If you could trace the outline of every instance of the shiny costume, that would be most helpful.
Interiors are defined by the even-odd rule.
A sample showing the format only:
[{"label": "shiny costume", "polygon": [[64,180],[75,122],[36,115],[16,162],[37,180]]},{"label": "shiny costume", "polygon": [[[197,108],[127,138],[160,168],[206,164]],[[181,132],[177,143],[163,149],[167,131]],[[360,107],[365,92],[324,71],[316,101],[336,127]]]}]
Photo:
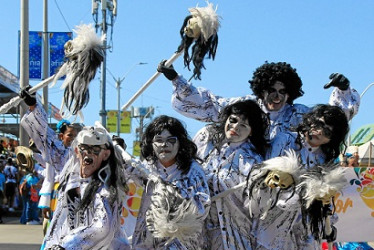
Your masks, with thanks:
[{"label": "shiny costume", "polygon": [[[86,190],[86,189],[92,178],[80,178],[78,171],[71,171],[69,176],[61,183],[62,189],[59,193],[58,203],[51,224],[45,237],[41,249],[47,249],[55,245],[58,245],[66,249],[93,249],[130,249],[128,244],[120,229],[120,222],[119,215],[121,211],[122,205],[121,199],[117,199],[119,195],[114,188],[109,188],[101,182],[99,188],[96,192],[94,199],[86,209],[77,209],[78,205]],[[73,156],[67,164],[70,169],[79,169],[79,161]]]},{"label": "shiny costume", "polygon": [[28,111],[23,117],[21,121],[22,126],[33,140],[36,146],[41,153],[42,158],[38,160],[46,167],[44,181],[40,193],[39,208],[50,208],[52,191],[53,191],[55,183],[59,181],[60,174],[70,154],[70,148],[65,147],[60,139],[58,139],[57,135],[48,125],[47,115],[44,109],[40,103],[37,103],[33,111]]},{"label": "shiny costume", "polygon": [[[172,105],[175,110],[185,116],[204,122],[217,122],[219,113],[224,107],[233,103],[249,99],[256,100],[256,96],[248,95],[241,97],[224,98],[219,96],[216,96],[208,90],[200,87],[196,87],[189,83],[180,75],[172,81],[173,86]],[[281,133],[288,132],[290,128],[295,127],[302,121],[302,117],[304,113],[308,112],[312,109],[302,104],[286,104],[280,111],[268,111],[262,101],[258,100],[261,109],[269,116],[270,122],[268,134],[267,136],[270,141],[271,147],[268,154],[275,155],[272,151],[279,152],[283,151],[284,143],[278,140],[275,144],[273,140]],[[328,102],[332,105],[340,106],[344,111],[350,120],[358,111],[360,101],[360,97],[356,90],[349,88],[343,91],[335,87]]]},{"label": "shiny costume", "polygon": [[[179,205],[181,201],[186,200],[191,201],[190,205],[196,208],[195,212],[192,216],[197,223],[202,224],[198,230],[202,230],[203,226],[203,222],[208,213],[210,205],[210,201],[209,190],[204,173],[199,164],[194,161],[188,173],[184,174],[179,170],[175,164],[165,169],[160,163],[151,164],[145,161],[142,163],[133,159],[131,163],[127,165],[126,173],[136,182],[140,185],[145,185],[144,191],[134,233],[132,239],[132,245],[133,249],[205,249],[204,242],[201,237],[201,232],[198,232],[190,238],[186,240],[181,240],[177,238],[155,238],[151,232],[149,227],[154,225],[153,220],[149,225],[146,220],[153,219],[152,214],[151,204],[155,202],[152,198],[158,185],[164,185],[168,187],[170,192],[163,197],[171,207],[172,210]],[[176,200],[173,193],[180,195],[183,199]],[[156,178],[151,181],[148,175],[149,173]],[[163,220],[166,222],[169,218]]]},{"label": "shiny costume", "polygon": [[[218,151],[208,139],[209,133],[206,126],[198,132],[193,140],[198,148],[198,156],[205,161],[203,165],[205,173],[207,177],[210,190],[213,200],[215,195],[219,194],[245,181],[253,165],[262,162],[262,157],[256,153],[253,144],[248,140],[242,143],[225,143]],[[244,206],[243,193],[243,188],[229,194],[228,195],[213,202],[208,216],[206,220],[206,236],[208,239],[208,249],[251,249],[253,239],[250,233],[252,223],[248,211]]]}]

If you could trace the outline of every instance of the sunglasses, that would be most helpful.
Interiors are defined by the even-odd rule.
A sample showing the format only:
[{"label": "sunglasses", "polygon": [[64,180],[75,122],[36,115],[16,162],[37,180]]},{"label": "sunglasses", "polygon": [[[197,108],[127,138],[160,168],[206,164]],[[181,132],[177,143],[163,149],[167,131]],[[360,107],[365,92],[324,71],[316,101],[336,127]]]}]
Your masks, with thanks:
[{"label": "sunglasses", "polygon": [[174,145],[178,140],[179,139],[175,136],[171,136],[173,137],[168,137],[165,139],[160,137],[154,138],[152,142],[157,146],[161,146],[165,144],[167,144]]},{"label": "sunglasses", "polygon": [[81,154],[83,154],[85,152],[89,153],[87,154],[92,154],[99,155],[102,150],[106,149],[106,147],[104,147],[97,145],[90,146],[85,144],[81,144],[77,146],[79,147],[78,148]]},{"label": "sunglasses", "polygon": [[322,133],[325,137],[330,138],[332,137],[333,133],[332,129],[324,122],[319,120],[318,121],[314,121],[311,127],[314,129],[321,129],[322,131]]}]

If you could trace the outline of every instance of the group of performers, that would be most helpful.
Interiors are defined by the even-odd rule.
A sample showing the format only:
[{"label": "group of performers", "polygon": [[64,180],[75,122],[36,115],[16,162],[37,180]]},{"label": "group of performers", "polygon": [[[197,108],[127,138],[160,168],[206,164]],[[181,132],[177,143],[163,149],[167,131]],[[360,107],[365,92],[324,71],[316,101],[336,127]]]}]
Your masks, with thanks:
[{"label": "group of performers", "polygon": [[[21,124],[29,134],[40,153],[35,155],[46,167],[48,175],[42,189],[40,205],[44,208],[52,207],[47,201],[53,191],[57,193],[57,205],[53,214],[49,213],[50,223],[42,245],[43,249],[265,249],[318,249],[323,238],[333,242],[337,232],[333,226],[326,230],[327,218],[330,223],[332,198],[344,185],[344,176],[332,162],[338,157],[348,131],[348,121],[357,113],[360,100],[356,91],[350,88],[348,79],[341,74],[332,74],[328,86],[335,86],[329,104],[317,105],[312,108],[292,102],[303,94],[301,81],[295,69],[285,62],[265,63],[256,69],[250,82],[254,95],[235,98],[224,98],[189,83],[171,67],[161,62],[157,68],[174,86],[172,105],[181,115],[209,123],[191,139],[181,121],[173,117],[162,115],[154,119],[146,128],[141,143],[142,161],[131,156],[125,150],[123,139],[111,136],[98,122],[94,126],[78,127],[64,121],[59,124],[58,133],[49,128],[45,111],[26,87],[19,93],[30,109],[21,120]],[[145,188],[134,232],[130,240],[120,228],[119,218],[129,178]],[[312,180],[319,181],[320,190],[311,186]]]},{"label": "group of performers", "polygon": [[[40,205],[49,221],[41,249],[319,249],[323,239],[333,243],[337,232],[333,225],[336,219],[333,215],[333,196],[345,186],[344,169],[333,163],[340,153],[349,129],[348,123],[358,111],[360,100],[358,93],[350,87],[349,81],[343,74],[333,73],[324,88],[334,87],[328,104],[322,104],[311,107],[293,102],[303,95],[302,82],[295,69],[287,62],[266,62],[255,70],[249,84],[254,95],[226,98],[215,95],[209,90],[195,86],[176,72],[170,62],[163,60],[156,69],[173,83],[172,105],[175,110],[186,117],[208,123],[191,139],[181,120],[161,114],[148,124],[141,140],[141,160],[128,155],[123,138],[112,137],[99,122],[91,126],[74,126],[66,121],[60,122],[58,134],[49,128],[46,114],[28,86],[20,91],[20,96],[30,108],[21,121],[39,152],[34,156],[46,169],[47,174],[41,193]],[[193,78],[200,79],[205,54],[214,59],[218,41],[217,32],[219,25],[218,18],[210,3],[207,9],[191,8],[181,30],[182,43],[178,48],[178,53],[184,52],[184,63],[189,69],[191,61],[194,65]],[[102,48],[93,50],[94,56],[77,56],[79,49],[87,46],[78,46],[85,39],[77,39],[66,46],[68,62],[62,68],[71,74],[67,77],[71,84],[66,84],[65,102],[73,115],[80,115],[80,109],[88,102],[88,85],[102,59]],[[129,236],[120,228],[120,215],[129,179],[144,187],[139,213],[133,235]],[[88,58],[97,59],[88,72],[84,72],[87,61],[81,65],[73,60],[84,60]],[[194,42],[191,56],[187,51]],[[52,195],[58,202],[53,204]],[[78,85],[83,78],[85,84]]]}]

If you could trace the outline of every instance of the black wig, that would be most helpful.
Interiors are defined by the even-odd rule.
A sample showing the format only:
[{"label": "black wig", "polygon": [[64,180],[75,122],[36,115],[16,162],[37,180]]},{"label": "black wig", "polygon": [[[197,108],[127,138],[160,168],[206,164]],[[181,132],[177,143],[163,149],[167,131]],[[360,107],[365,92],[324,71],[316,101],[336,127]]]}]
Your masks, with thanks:
[{"label": "black wig", "polygon": [[302,82],[295,69],[291,67],[291,65],[285,62],[269,63],[266,61],[264,64],[257,68],[253,74],[252,80],[249,80],[250,86],[255,96],[259,99],[263,99],[265,97],[263,95],[265,90],[267,90],[271,87],[278,81],[282,82],[284,84],[286,91],[289,96],[287,103],[292,104],[295,99],[303,95],[304,93],[302,89]]},{"label": "black wig", "polygon": [[193,159],[197,159],[196,155],[197,151],[197,148],[194,142],[190,139],[186,130],[184,126],[178,119],[164,115],[155,118],[146,128],[142,138],[141,147],[141,153],[144,158],[149,161],[153,162],[157,162],[157,158],[154,152],[152,144],[154,136],[161,134],[164,129],[168,130],[172,135],[177,137],[179,142],[179,148],[178,152],[176,156],[176,161],[179,169],[184,173],[188,172]]}]

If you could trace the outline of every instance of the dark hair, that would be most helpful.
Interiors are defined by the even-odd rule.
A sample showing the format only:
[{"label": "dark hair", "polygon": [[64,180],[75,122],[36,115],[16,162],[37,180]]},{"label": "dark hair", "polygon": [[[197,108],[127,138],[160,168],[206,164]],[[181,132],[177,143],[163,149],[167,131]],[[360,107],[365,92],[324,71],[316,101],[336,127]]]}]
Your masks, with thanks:
[{"label": "dark hair", "polygon": [[295,69],[291,67],[291,65],[285,62],[269,63],[266,61],[264,64],[257,68],[253,74],[252,80],[249,80],[250,85],[253,92],[256,97],[263,100],[263,92],[271,87],[278,81],[282,82],[284,84],[286,91],[289,96],[287,103],[292,104],[295,99],[303,95],[304,93],[302,89],[302,82]]},{"label": "dark hair", "polygon": [[222,145],[225,138],[225,124],[230,115],[233,114],[247,118],[252,131],[251,135],[248,137],[260,155],[265,156],[267,144],[265,137],[266,130],[268,127],[268,119],[265,113],[261,109],[255,101],[249,100],[241,101],[225,107],[221,112],[219,116],[219,121],[213,125],[213,132],[209,133],[213,140],[214,145],[219,149]]},{"label": "dark hair", "polygon": [[8,158],[7,160],[7,164],[13,164],[13,159],[12,158]]},{"label": "dark hair", "polygon": [[149,161],[153,162],[157,162],[157,158],[154,152],[152,144],[154,136],[161,134],[164,129],[168,130],[172,135],[177,137],[179,142],[179,148],[178,152],[176,156],[176,160],[178,167],[183,173],[187,173],[190,168],[193,159],[197,159],[196,153],[197,149],[196,145],[190,139],[186,130],[184,126],[178,119],[164,115],[155,118],[146,128],[142,138],[141,147],[141,153],[144,158]]},{"label": "dark hair", "polygon": [[[186,17],[180,30],[180,35],[182,40],[176,52],[184,52],[184,66],[190,70],[190,62],[192,61],[194,65],[193,78],[201,80],[201,69],[203,68],[205,69],[203,62],[206,54],[208,53],[208,58],[215,59],[216,50],[218,45],[218,35],[216,34],[213,35],[205,42],[202,36],[196,39],[189,37],[184,33],[184,29],[188,24],[189,19],[194,17],[190,15]],[[192,48],[192,56],[189,55],[189,49],[193,42],[195,42]]]},{"label": "dark hair", "polygon": [[340,153],[340,146],[345,144],[345,138],[349,131],[349,127],[348,120],[344,112],[340,107],[328,105],[320,104],[322,105],[316,105],[311,112],[304,114],[302,121],[297,128],[297,132],[303,135],[310,131],[312,125],[319,121],[319,119],[323,118],[326,125],[332,126],[333,132],[329,142],[320,146],[320,147],[326,158],[326,162],[332,160],[338,157]]}]

